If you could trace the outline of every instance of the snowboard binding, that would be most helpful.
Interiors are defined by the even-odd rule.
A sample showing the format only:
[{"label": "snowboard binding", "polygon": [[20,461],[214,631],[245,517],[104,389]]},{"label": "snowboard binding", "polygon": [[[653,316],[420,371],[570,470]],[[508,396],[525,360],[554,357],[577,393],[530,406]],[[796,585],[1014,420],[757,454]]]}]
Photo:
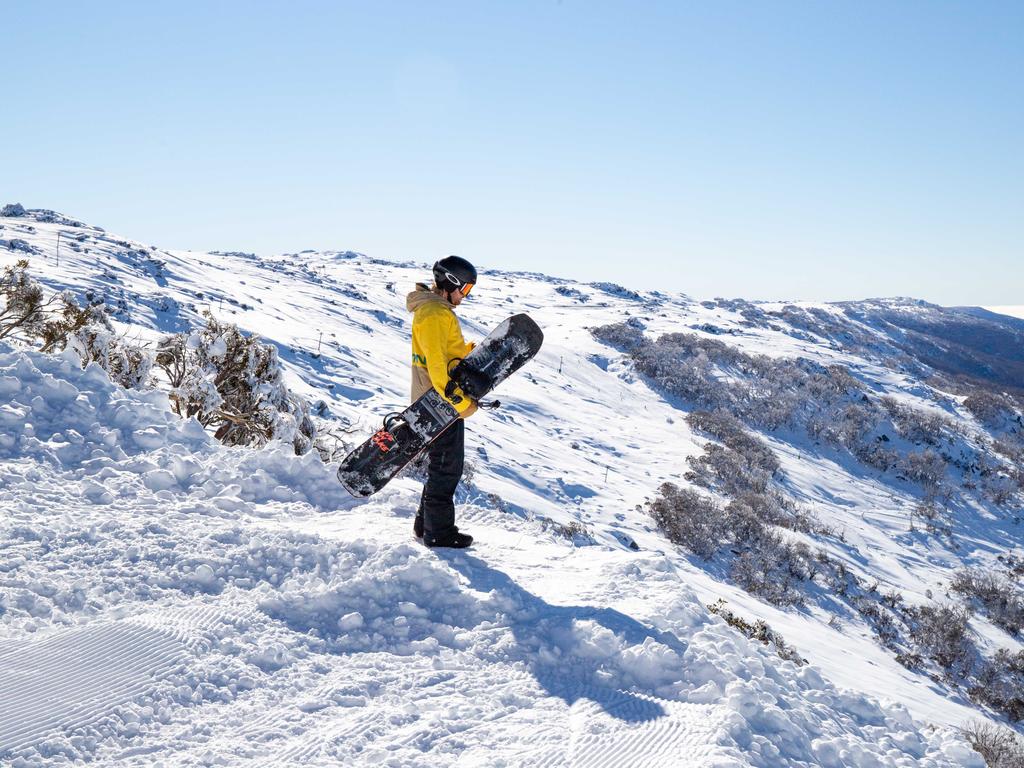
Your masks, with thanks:
[{"label": "snowboard binding", "polygon": [[384,419],[382,428],[375,433],[371,438],[372,443],[383,453],[389,452],[395,448],[400,447],[402,442],[398,437],[407,436],[409,426],[402,414],[395,411],[387,415]]},{"label": "snowboard binding", "polygon": [[[463,394],[474,401],[478,401],[492,389],[494,385],[493,378],[475,368],[467,361],[461,358],[454,358],[449,364],[449,373],[450,379],[445,389],[445,395],[454,402],[461,402],[461,397],[454,392],[457,387]],[[457,396],[460,400],[454,400]]]}]

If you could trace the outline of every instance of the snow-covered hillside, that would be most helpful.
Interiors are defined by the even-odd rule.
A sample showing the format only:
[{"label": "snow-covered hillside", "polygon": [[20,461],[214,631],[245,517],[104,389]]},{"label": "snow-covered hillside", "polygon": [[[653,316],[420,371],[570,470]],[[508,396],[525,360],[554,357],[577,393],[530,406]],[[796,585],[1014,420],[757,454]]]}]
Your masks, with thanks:
[{"label": "snow-covered hillside", "polygon": [[[479,337],[512,312],[527,311],[545,329],[545,349],[498,392],[504,407],[469,420],[467,447],[474,477],[460,499],[459,521],[479,542],[467,553],[424,550],[410,535],[420,486],[404,477],[367,502],[351,500],[315,454],[296,457],[287,445],[230,450],[169,410],[165,393],[115,388],[95,365],[81,371],[70,354],[49,356],[8,343],[0,351],[0,755],[14,764],[223,765],[983,765],[956,730],[974,717],[998,718],[929,668],[901,664],[861,613],[814,584],[800,607],[773,605],[741,589],[719,559],[704,560],[670,543],[642,507],[666,480],[683,485],[688,457],[700,455],[709,439],[686,424],[694,405],[662,389],[619,349],[599,341],[591,329],[630,320],[649,337],[681,332],[724,342],[743,353],[843,366],[868,389],[963,425],[952,454],[975,456],[985,432],[955,394],[937,400],[933,346],[950,350],[948,374],[987,364],[996,380],[1013,378],[1019,359],[969,345],[966,334],[1016,334],[989,320],[909,302],[874,302],[852,307],[709,301],[502,271],[482,260],[482,281],[459,313],[468,338]],[[354,442],[406,402],[409,385],[407,291],[430,274],[427,264],[397,264],[350,252],[312,251],[274,256],[158,250],[51,213],[0,216],[0,268],[23,257],[46,288],[104,300],[121,331],[142,343],[198,325],[205,310],[277,345],[291,388]],[[951,500],[939,534],[911,524],[922,499],[919,484],[859,464],[843,452],[786,429],[760,433],[779,460],[778,483],[831,533],[796,532],[879,594],[895,591],[915,605],[943,597],[957,568],[994,565],[1020,549],[1019,517],[970,490]],[[1016,639],[979,614],[970,619],[979,652],[1020,648]],[[783,661],[776,646],[748,639],[715,611],[739,624],[763,619],[796,653]]]}]

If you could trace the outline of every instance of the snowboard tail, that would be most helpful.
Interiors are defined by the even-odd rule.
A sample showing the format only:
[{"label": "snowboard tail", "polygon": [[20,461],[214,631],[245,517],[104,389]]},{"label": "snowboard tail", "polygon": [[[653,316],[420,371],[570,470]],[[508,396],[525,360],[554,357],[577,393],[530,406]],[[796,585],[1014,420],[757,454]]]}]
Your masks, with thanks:
[{"label": "snowboard tail", "polygon": [[459,418],[458,411],[433,389],[426,393],[403,411],[386,417],[383,427],[344,459],[338,471],[338,479],[354,497],[368,497],[382,488],[423,450],[434,439]]}]

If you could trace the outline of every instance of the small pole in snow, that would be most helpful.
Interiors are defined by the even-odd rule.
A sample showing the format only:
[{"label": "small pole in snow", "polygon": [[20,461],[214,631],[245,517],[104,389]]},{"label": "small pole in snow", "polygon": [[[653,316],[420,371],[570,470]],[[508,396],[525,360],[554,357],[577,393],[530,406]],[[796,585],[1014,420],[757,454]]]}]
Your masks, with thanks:
[{"label": "small pole in snow", "polygon": [[224,300],[223,294],[220,298],[219,306],[219,310],[218,310],[222,315],[223,303],[223,298]]},{"label": "small pole in snow", "polygon": [[609,467],[610,466],[606,465],[606,471],[605,475],[604,482],[607,483],[608,477]]},{"label": "small pole in snow", "polygon": [[59,253],[61,237],[62,232],[58,231],[57,237],[56,258],[56,265],[59,269]]},{"label": "small pole in snow", "polygon": [[560,361],[559,365],[558,374],[562,373],[563,358],[564,357],[560,356]]},{"label": "small pole in snow", "polygon": [[322,338],[322,329],[319,333],[317,352],[318,356],[320,353]]}]

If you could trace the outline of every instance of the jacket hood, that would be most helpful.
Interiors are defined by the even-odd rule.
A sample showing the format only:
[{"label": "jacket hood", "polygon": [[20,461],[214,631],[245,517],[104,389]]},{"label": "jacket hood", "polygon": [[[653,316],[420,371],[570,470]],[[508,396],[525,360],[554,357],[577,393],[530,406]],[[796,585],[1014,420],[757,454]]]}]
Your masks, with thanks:
[{"label": "jacket hood", "polygon": [[406,305],[409,312],[414,312],[422,306],[428,303],[435,302],[452,309],[452,305],[441,295],[424,283],[417,283],[415,289],[407,295]]}]

